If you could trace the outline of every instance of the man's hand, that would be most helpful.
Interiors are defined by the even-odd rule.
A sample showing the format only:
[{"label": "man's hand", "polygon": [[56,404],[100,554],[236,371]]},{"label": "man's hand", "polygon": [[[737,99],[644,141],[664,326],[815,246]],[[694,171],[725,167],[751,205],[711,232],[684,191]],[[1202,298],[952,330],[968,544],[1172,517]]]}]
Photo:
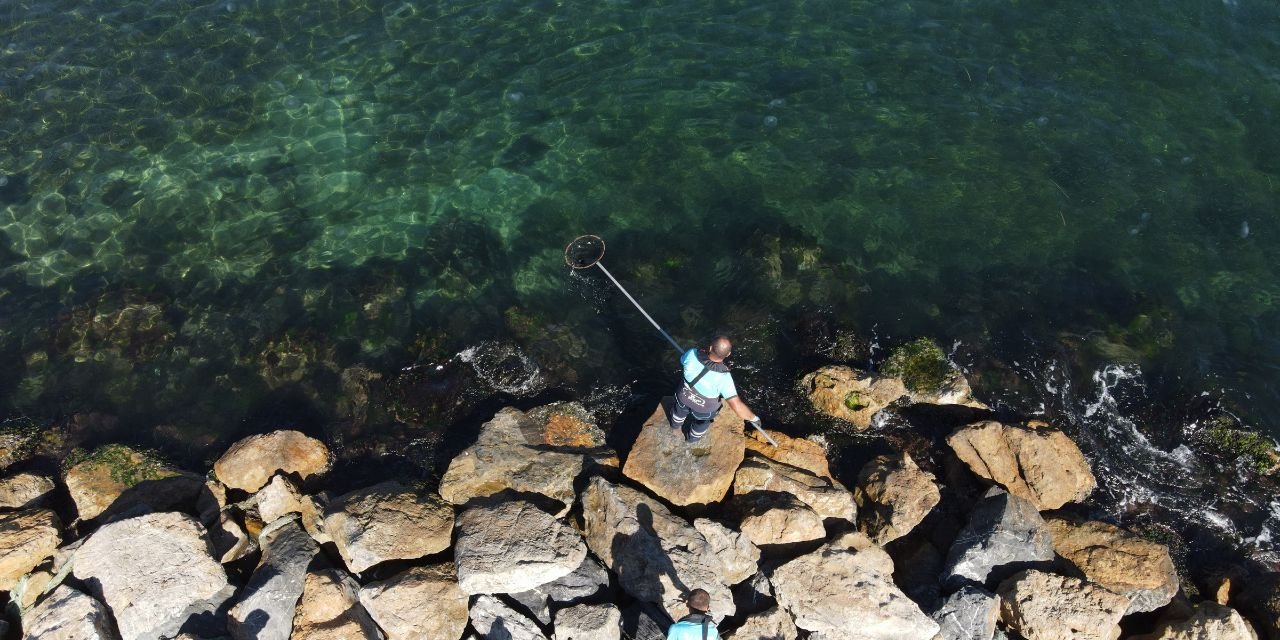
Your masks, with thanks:
[{"label": "man's hand", "polygon": [[757,415],[747,421],[750,423],[757,429],[762,429],[762,422],[759,416]]}]

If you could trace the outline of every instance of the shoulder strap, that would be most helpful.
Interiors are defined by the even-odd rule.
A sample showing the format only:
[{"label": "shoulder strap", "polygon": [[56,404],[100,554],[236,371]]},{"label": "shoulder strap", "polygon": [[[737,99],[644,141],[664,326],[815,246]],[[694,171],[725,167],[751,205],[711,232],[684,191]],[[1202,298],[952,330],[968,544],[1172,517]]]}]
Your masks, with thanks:
[{"label": "shoulder strap", "polygon": [[691,381],[687,383],[691,388],[711,370],[708,366],[704,365],[704,367],[700,373]]},{"label": "shoulder strap", "polygon": [[708,626],[709,622],[708,618],[704,616],[702,622],[702,640],[708,640]]}]

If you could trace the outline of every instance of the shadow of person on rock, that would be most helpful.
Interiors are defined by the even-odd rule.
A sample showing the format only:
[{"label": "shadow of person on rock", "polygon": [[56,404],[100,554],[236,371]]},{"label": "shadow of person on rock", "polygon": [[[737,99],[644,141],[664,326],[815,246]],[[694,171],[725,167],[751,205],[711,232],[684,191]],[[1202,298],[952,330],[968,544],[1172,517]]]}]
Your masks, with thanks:
[{"label": "shadow of person on rock", "polygon": [[612,545],[613,568],[623,589],[639,600],[665,605],[666,593],[662,580],[664,574],[681,595],[688,593],[689,589],[681,580],[670,557],[662,547],[661,542],[654,529],[652,513],[648,505],[640,504],[636,508],[636,530],[632,533],[622,533],[614,537]]}]

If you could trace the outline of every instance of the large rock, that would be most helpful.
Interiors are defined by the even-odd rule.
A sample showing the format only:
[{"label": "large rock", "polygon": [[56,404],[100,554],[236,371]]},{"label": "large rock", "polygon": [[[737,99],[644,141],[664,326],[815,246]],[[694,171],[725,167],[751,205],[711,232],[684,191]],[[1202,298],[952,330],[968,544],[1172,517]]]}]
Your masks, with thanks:
[{"label": "large rock", "polygon": [[1054,554],[1050,533],[1043,519],[1032,503],[1018,496],[994,488],[971,510],[969,522],[954,541],[948,554],[943,576],[945,582],[955,585],[971,582],[976,584],[990,586],[1008,575],[1028,566],[1052,561]]},{"label": "large rock", "polygon": [[791,494],[810,507],[822,518],[835,518],[854,521],[856,513],[853,495],[833,480],[820,477],[802,469],[781,463],[754,454],[747,457],[736,473],[733,489],[736,496],[758,491],[781,492]]},{"label": "large rock", "polygon": [[452,460],[440,483],[439,493],[449,502],[460,505],[479,497],[485,497],[507,490],[541,494],[571,505],[575,495],[572,482],[582,470],[584,458],[581,452],[552,450],[545,440],[556,442],[590,442],[594,440],[564,424],[577,425],[580,421],[560,418],[557,413],[542,424],[554,427],[554,433],[547,433],[538,422],[517,409],[507,408],[498,412],[492,420],[482,425],[477,443]]},{"label": "large rock", "polygon": [[487,640],[548,640],[538,625],[522,614],[516,611],[494,596],[481,594],[473,603],[470,610],[470,619],[473,627]]},{"label": "large rock", "polygon": [[468,594],[522,592],[567,575],[580,566],[587,554],[587,546],[577,531],[528,502],[512,500],[493,505],[475,506],[467,509],[458,518],[458,537],[454,549],[459,586]]},{"label": "large rock", "polygon": [[359,585],[353,578],[340,570],[329,569],[307,573],[301,598],[298,602],[294,619],[291,640],[379,640],[382,636],[373,620],[359,603],[358,596]]},{"label": "large rock", "polygon": [[895,378],[878,377],[844,366],[827,366],[803,377],[801,383],[802,390],[816,409],[823,414],[849,422],[860,432],[871,427],[873,416],[907,394],[907,389],[901,381]]},{"label": "large rock", "polygon": [[819,477],[832,479],[826,451],[822,444],[811,438],[792,437],[777,431],[765,430],[777,445],[769,444],[755,428],[747,430],[745,444],[747,451],[793,467],[803,469]]},{"label": "large rock", "polygon": [[115,640],[119,638],[109,613],[101,603],[93,598],[67,586],[59,586],[56,590],[27,614],[23,619],[25,629],[24,640]]},{"label": "large rock", "polygon": [[947,441],[957,456],[978,476],[998,484],[1013,494],[1031,501],[1040,510],[1058,509],[1066,503],[1083,501],[1097,485],[1087,461],[1075,443],[1062,432],[1038,426],[1040,422],[1028,427],[1009,426],[993,421],[985,421],[962,427],[948,437]]},{"label": "large rock", "polygon": [[1054,550],[1081,571],[1087,579],[1131,599],[1126,613],[1153,611],[1169,603],[1179,588],[1179,579],[1167,547],[1153,541],[1147,540],[1113,525],[1096,521],[1083,522],[1059,517],[1045,519],[1052,537]]},{"label": "large rock", "polygon": [[148,639],[173,635],[191,618],[214,619],[214,614],[233,593],[222,566],[212,558],[212,550],[201,525],[189,516],[177,513],[154,513],[105,525],[89,537],[74,555],[73,574],[86,583],[111,609],[123,640]]},{"label": "large rock", "polygon": [[25,472],[0,480],[0,508],[9,509],[14,509],[37,505],[56,487],[49,477],[33,473]]},{"label": "large rock", "polygon": [[1029,640],[1116,640],[1121,634],[1119,622],[1128,606],[1128,599],[1091,582],[1036,570],[1029,570],[1014,575],[1000,585],[998,592],[1001,600],[1001,620],[1010,628]]},{"label": "large rock", "polygon": [[771,577],[778,603],[793,616],[796,626],[811,632],[851,640],[929,640],[940,628],[894,585],[892,579],[893,563],[888,555],[861,532],[843,535],[813,552],[786,562],[773,571]]},{"label": "large rock", "polygon": [[297,603],[302,594],[308,566],[320,548],[302,528],[296,517],[277,519],[260,533],[259,542],[263,552],[259,565],[241,592],[240,598],[228,614],[228,629],[235,640],[288,640],[291,634]]},{"label": "large rock", "polygon": [[512,598],[529,610],[539,622],[546,626],[552,623],[551,608],[552,602],[561,606],[579,604],[593,597],[610,584],[609,574],[603,565],[588,553],[582,563],[572,572],[562,577],[527,591],[510,594]]},{"label": "large rock", "polygon": [[780,607],[773,607],[765,611],[754,613],[748,616],[738,628],[724,635],[727,640],[797,640],[798,630],[790,615]]},{"label": "large rock", "polygon": [[759,548],[744,534],[712,520],[701,518],[694,520],[694,527],[710,544],[716,556],[721,559],[725,572],[721,578],[725,584],[734,585],[754,576],[758,571],[758,564],[761,554]]},{"label": "large rock", "polygon": [[454,563],[444,563],[436,565],[411,568],[386,580],[371,583],[359,590],[359,602],[386,634],[388,640],[422,640],[426,639],[453,640],[460,638],[468,623],[468,596],[458,587]]},{"label": "large rock", "polygon": [[617,607],[609,602],[604,604],[583,604],[560,610],[555,614],[554,623],[555,627],[554,640],[619,640],[621,636],[621,613]]},{"label": "large rock", "polygon": [[215,556],[223,564],[234,562],[248,556],[258,550],[257,543],[248,536],[244,529],[229,512],[220,512],[218,521],[210,526],[208,530],[209,537]]},{"label": "large rock", "polygon": [[0,591],[8,591],[14,588],[22,577],[48,558],[52,557],[61,541],[60,522],[53,510],[39,508],[30,508],[17,511],[0,514]]},{"label": "large rock", "polygon": [[938,388],[925,391],[909,391],[909,398],[913,403],[920,404],[945,405],[956,405],[989,411],[990,407],[975,398],[970,385],[966,378],[958,371],[954,371]]},{"label": "large rock", "polygon": [[1204,602],[1199,604],[1191,618],[1174,622],[1165,622],[1152,634],[1133,637],[1129,640],[1257,640],[1258,636],[1250,624],[1236,611],[1228,607],[1209,602]]},{"label": "large rock", "polygon": [[298,514],[303,528],[320,544],[332,541],[324,529],[324,509],[323,502],[311,496],[303,495],[291,480],[282,475],[275,475],[270,482],[255,495],[255,499],[261,519],[266,523],[270,523],[289,514]]},{"label": "large rock", "polygon": [[157,512],[174,511],[190,512],[194,510],[201,494],[205,489],[205,480],[194,474],[183,472],[174,472],[170,475],[160,478],[139,481],[119,495],[109,507],[98,516],[98,522],[105,523]]},{"label": "large rock", "polygon": [[729,571],[711,543],[695,528],[657,501],[636,490],[613,484],[600,477],[593,477],[583,491],[581,497],[587,542],[591,550],[618,578],[619,585],[636,599],[661,605],[672,618],[680,617],[686,609],[682,596],[694,588],[702,588],[710,592],[713,612],[718,616],[734,615],[733,597],[723,579]]},{"label": "large rock", "polygon": [[931,618],[940,625],[941,640],[992,640],[996,630],[996,624],[1000,614],[1000,599],[984,589],[971,586],[966,586],[951,595],[936,609],[930,614]]},{"label": "large rock", "polygon": [[297,431],[286,430],[250,436],[233,444],[214,464],[215,475],[226,486],[252,493],[258,491],[278,472],[297,475],[302,480],[325,473],[330,469],[332,461],[329,450],[322,442]]},{"label": "large rock", "polygon": [[854,497],[861,512],[859,528],[881,546],[905,535],[917,526],[941,500],[941,493],[933,475],[920,469],[907,453],[897,456],[880,456],[865,465],[860,472]]},{"label": "large rock", "polygon": [[431,495],[425,495],[392,480],[341,496],[328,506],[324,520],[324,530],[332,539],[348,568],[358,573],[384,561],[396,559],[414,559],[442,551],[450,546],[454,518],[452,506]]},{"label": "large rock", "polygon": [[732,484],[736,470],[743,460],[745,449],[742,420],[729,408],[722,410],[713,423],[707,435],[697,443],[687,443],[680,431],[671,427],[665,406],[660,405],[644,424],[624,464],[623,473],[669,502],[678,505],[709,504],[722,500]]},{"label": "large rock", "polygon": [[740,531],[757,546],[779,545],[821,540],[826,534],[822,518],[807,505],[788,493],[756,492],[735,497],[733,501],[734,508],[741,514]]},{"label": "large rock", "polygon": [[149,455],[122,445],[113,444],[98,448],[85,459],[66,470],[63,480],[76,507],[79,520],[90,520],[96,518],[108,509],[128,490],[141,482],[174,476],[177,472],[168,468]]}]

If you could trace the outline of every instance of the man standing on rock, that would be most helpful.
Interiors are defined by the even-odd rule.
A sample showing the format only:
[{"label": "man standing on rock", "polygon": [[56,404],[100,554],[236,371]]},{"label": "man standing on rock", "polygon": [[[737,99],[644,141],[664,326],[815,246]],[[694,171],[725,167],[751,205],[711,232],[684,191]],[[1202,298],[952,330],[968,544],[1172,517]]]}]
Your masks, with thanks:
[{"label": "man standing on rock", "polygon": [[676,400],[672,413],[672,426],[682,430],[688,443],[696,443],[707,433],[723,402],[728,404],[738,416],[760,429],[760,419],[738,396],[729,368],[725,362],[732,350],[732,344],[728,337],[719,334],[704,348],[689,349],[681,357],[683,383],[675,395]]},{"label": "man standing on rock", "polygon": [[668,629],[667,640],[720,640],[716,626],[710,615],[710,597],[708,592],[702,589],[695,589],[689,593],[686,602],[690,613],[679,620]]}]

